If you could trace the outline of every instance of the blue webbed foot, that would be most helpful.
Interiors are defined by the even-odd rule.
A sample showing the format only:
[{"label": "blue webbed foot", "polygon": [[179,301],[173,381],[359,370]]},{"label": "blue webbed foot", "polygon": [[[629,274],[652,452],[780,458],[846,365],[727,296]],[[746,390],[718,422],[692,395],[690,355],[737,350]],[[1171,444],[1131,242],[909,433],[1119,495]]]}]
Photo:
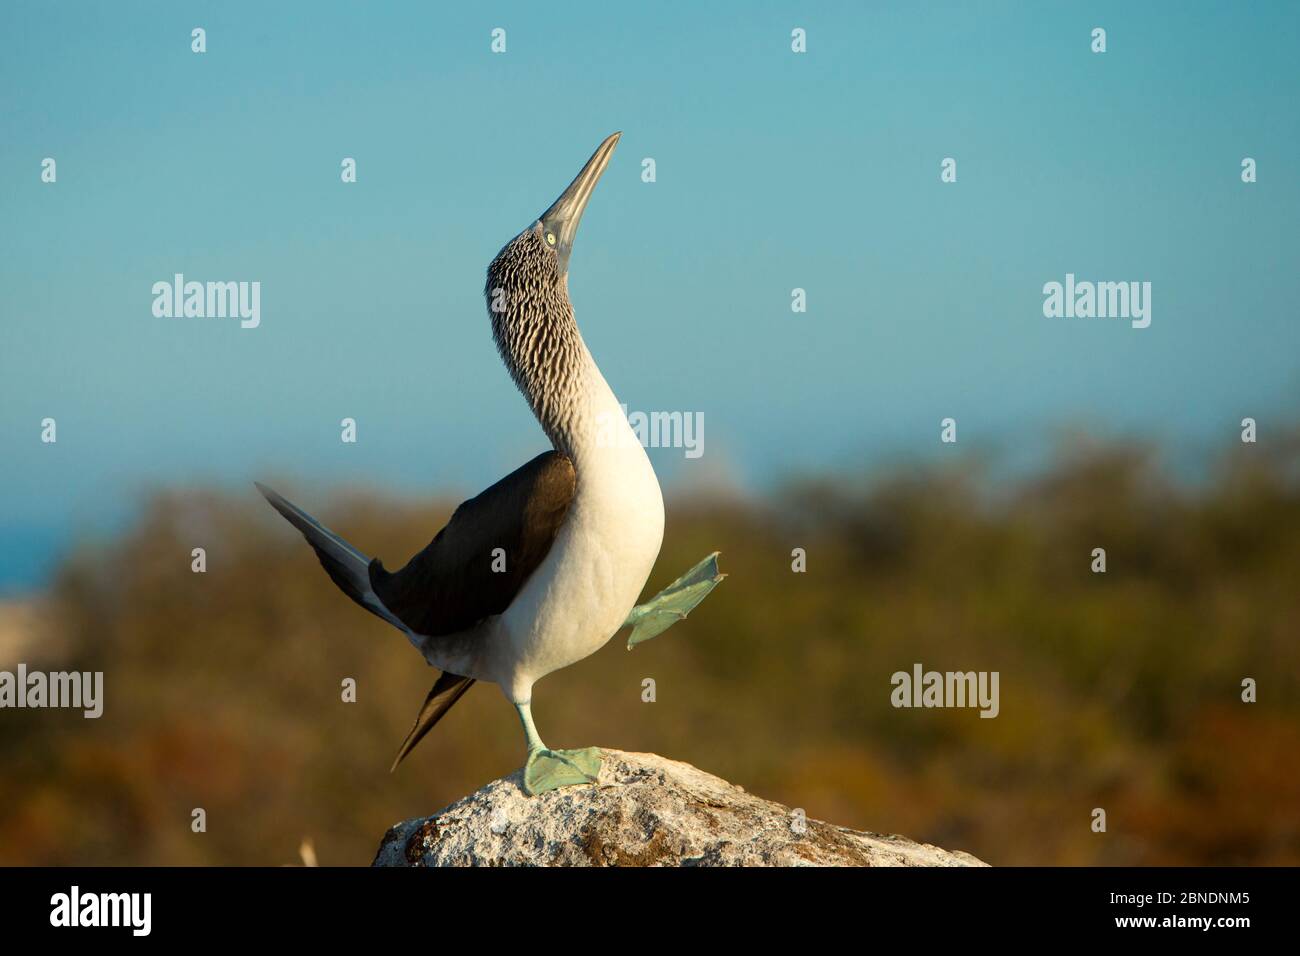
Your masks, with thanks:
[{"label": "blue webbed foot", "polygon": [[649,601],[632,609],[624,625],[634,627],[627,644],[629,651],[637,644],[653,638],[687,616],[713,589],[726,575],[719,572],[717,560],[719,552],[713,552]]},{"label": "blue webbed foot", "polygon": [[524,790],[531,796],[568,786],[596,783],[602,761],[600,748],[590,747],[571,750],[554,750],[539,748],[530,750],[524,770]]}]

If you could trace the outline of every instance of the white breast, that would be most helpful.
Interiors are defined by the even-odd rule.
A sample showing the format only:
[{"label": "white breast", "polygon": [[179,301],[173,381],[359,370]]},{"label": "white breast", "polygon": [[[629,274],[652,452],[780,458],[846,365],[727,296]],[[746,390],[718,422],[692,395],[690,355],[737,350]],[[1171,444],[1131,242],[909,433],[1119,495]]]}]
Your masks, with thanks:
[{"label": "white breast", "polygon": [[603,646],[616,633],[635,603],[655,563],[662,540],[664,521],[663,499],[654,471],[610,389],[593,364],[580,438],[570,450],[578,479],[575,496],[551,551],[504,614],[483,635],[483,654],[476,663],[484,679],[495,681],[515,701],[530,700],[532,684],[546,674],[583,659]]}]

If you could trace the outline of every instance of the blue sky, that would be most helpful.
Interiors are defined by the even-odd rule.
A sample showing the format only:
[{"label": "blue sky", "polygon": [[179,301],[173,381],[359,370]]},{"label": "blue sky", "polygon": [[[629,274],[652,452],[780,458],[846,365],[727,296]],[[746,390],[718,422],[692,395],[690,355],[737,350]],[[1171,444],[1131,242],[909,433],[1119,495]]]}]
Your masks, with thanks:
[{"label": "blue sky", "polygon": [[[606,377],[632,409],[703,412],[705,456],[652,453],[667,486],[687,488],[720,475],[762,489],[793,473],[934,456],[940,417],[958,418],[960,448],[1024,455],[1064,424],[1155,438],[1178,453],[1231,441],[1242,416],[1293,421],[1300,392],[1297,245],[1300,139],[1297,3],[733,4],[117,4],[8,2],[0,10],[0,588],[36,580],[75,532],[123,519],[144,489],[194,481],[239,488],[254,477],[287,475],[324,485],[361,480],[402,493],[474,492],[546,446],[493,351],[481,290],[486,262],[553,200],[607,133],[625,134],[581,225],[569,281],[581,328]],[[261,281],[262,326],[242,331],[234,321],[154,318],[150,286],[179,272],[192,279]],[[1152,324],[1044,318],[1041,286],[1070,272],[1082,279],[1152,282]],[[58,445],[39,443],[40,419],[58,420]],[[343,446],[337,423],[356,418],[360,442]],[[340,183],[341,158],[357,158],[358,183]],[[790,52],[791,28],[807,29],[808,53]],[[807,289],[808,313],[790,313],[793,287]],[[958,182],[940,183],[942,158],[957,159]],[[1244,156],[1257,159],[1258,183],[1240,182]],[[490,53],[492,28],[506,29],[507,53]],[[58,183],[39,181],[45,156],[57,160]],[[194,26],[207,29],[207,53],[190,52]],[[1107,53],[1090,52],[1094,26],[1107,29]],[[656,159],[657,182],[641,182],[641,158]]]}]

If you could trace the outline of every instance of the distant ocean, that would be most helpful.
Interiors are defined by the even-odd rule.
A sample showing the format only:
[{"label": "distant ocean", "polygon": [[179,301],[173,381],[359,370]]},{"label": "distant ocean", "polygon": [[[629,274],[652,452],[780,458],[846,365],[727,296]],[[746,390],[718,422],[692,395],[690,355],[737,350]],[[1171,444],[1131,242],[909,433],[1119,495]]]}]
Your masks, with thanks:
[{"label": "distant ocean", "polygon": [[35,525],[5,525],[0,528],[0,597],[18,596],[42,589],[49,583],[72,543],[72,538],[67,528]]}]

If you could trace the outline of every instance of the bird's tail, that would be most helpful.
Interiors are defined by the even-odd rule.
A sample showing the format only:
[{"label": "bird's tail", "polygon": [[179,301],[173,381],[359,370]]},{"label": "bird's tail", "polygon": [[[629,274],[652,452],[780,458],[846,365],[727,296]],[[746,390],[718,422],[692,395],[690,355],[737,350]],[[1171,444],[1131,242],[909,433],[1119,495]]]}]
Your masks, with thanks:
[{"label": "bird's tail", "polygon": [[475,682],[474,679],[444,671],[434,685],[390,768],[390,772],[395,771],[397,767],[416,745]]},{"label": "bird's tail", "polygon": [[[280,514],[302,533],[315,552],[326,572],[338,587],[358,604],[404,632],[417,649],[421,648],[422,640],[385,606],[373,590],[370,575],[371,559],[266,485],[255,483],[259,491]],[[392,765],[393,771],[414,747],[474,683],[474,679],[444,671],[434,685]]]},{"label": "bird's tail", "polygon": [[318,522],[311,516],[268,487],[255,482],[257,488],[272,506],[301,533],[312,547],[326,572],[335,584],[354,601],[372,613],[403,631],[414,641],[414,637],[400,620],[388,610],[372,589],[369,570],[371,561],[366,555]]}]

